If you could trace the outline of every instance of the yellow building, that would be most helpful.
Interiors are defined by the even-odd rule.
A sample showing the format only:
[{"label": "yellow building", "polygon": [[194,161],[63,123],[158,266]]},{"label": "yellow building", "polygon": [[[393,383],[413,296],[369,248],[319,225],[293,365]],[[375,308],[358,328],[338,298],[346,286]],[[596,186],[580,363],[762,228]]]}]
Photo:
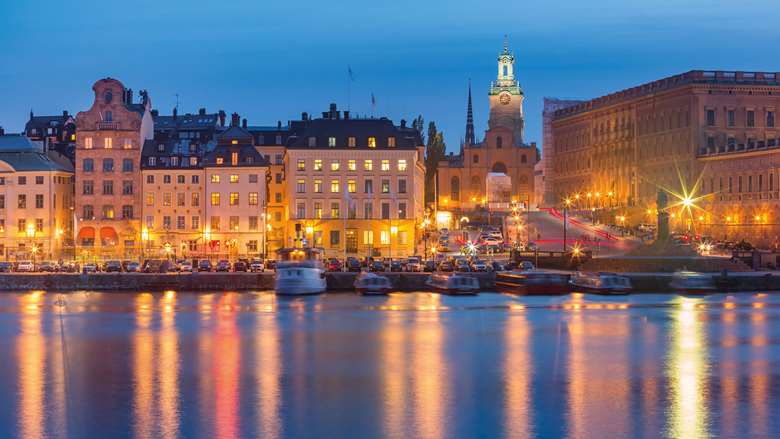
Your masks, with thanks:
[{"label": "yellow building", "polygon": [[68,258],[72,257],[73,245],[73,222],[72,218],[73,196],[73,166],[67,159],[55,153],[45,153],[41,145],[30,141],[27,137],[16,135],[0,135],[0,259],[5,260],[34,259],[38,260]]},{"label": "yellow building", "polygon": [[286,240],[288,224],[286,191],[285,166],[284,158],[286,151],[285,145],[290,135],[289,125],[282,127],[281,123],[275,127],[248,127],[247,129],[253,136],[256,150],[269,162],[269,172],[267,182],[267,204],[265,212],[266,217],[267,247],[267,254],[271,257],[275,256],[275,251],[286,246]]},{"label": "yellow building", "polygon": [[340,113],[332,103],[330,110],[318,119],[305,118],[291,123],[285,157],[286,181],[286,196],[289,221],[287,229],[287,246],[309,245],[323,248],[327,257],[366,256],[398,257],[416,254],[422,251],[422,245],[417,246],[417,239],[424,216],[423,188],[424,176],[423,146],[418,132],[403,122],[398,127],[387,118],[355,119],[350,117],[349,112]]}]

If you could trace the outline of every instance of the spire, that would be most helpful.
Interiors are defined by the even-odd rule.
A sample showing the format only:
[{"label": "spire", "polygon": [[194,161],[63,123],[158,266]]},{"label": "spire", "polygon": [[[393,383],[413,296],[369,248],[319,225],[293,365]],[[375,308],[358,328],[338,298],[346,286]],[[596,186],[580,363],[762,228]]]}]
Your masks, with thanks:
[{"label": "spire", "polygon": [[468,91],[467,114],[466,130],[465,135],[465,142],[470,145],[473,145],[475,142],[474,130],[473,119],[472,100],[471,87],[471,82],[469,78]]},{"label": "spire", "polygon": [[503,54],[509,54],[509,48],[508,35],[506,34],[505,33],[504,37]]}]

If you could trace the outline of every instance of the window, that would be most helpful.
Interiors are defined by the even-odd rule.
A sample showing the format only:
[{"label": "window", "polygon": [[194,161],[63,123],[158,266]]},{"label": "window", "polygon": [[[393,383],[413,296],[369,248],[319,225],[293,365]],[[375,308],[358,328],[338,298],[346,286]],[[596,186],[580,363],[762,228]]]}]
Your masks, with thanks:
[{"label": "window", "polygon": [[213,231],[219,231],[220,229],[220,217],[218,216],[212,216],[210,219],[210,230]]},{"label": "window", "polygon": [[169,216],[163,216],[163,229],[167,230],[171,229],[171,217]]},{"label": "window", "polygon": [[715,110],[710,109],[706,109],[708,110],[705,110],[706,121],[706,125],[709,126],[715,126]]},{"label": "window", "polygon": [[280,192],[276,192],[274,195],[275,201],[277,203],[281,203],[282,201],[282,195]]},{"label": "window", "polygon": [[199,193],[197,192],[192,192],[191,195],[191,206],[194,207],[199,207]]},{"label": "window", "polygon": [[368,137],[368,147],[371,148],[376,148],[376,138],[372,136],[370,137]]},{"label": "window", "polygon": [[5,195],[1,194],[0,195],[0,209],[5,209]]},{"label": "window", "polygon": [[250,174],[248,177],[249,184],[250,183],[258,183],[258,175],[256,174]]},{"label": "window", "polygon": [[134,214],[132,205],[123,205],[122,208],[122,218],[125,219],[133,219],[133,214]]},{"label": "window", "polygon": [[107,149],[112,149],[113,144],[112,139],[113,138],[108,137],[106,138],[104,138],[104,148]]},{"label": "window", "polygon": [[331,167],[331,171],[338,171],[340,168],[340,162],[338,161],[332,161],[331,164],[330,169]]},{"label": "window", "polygon": [[113,219],[114,217],[114,211],[113,206],[109,205],[104,205],[102,208],[102,218],[105,219]]},{"label": "window", "polygon": [[373,231],[369,230],[364,230],[363,233],[363,244],[366,245],[373,245],[374,240],[373,239]]},{"label": "window", "polygon": [[220,193],[218,192],[212,192],[211,195],[211,205],[214,206],[219,206],[220,204]]},{"label": "window", "polygon": [[199,184],[199,175],[192,175],[191,178],[191,183],[194,184]]},{"label": "window", "polygon": [[238,183],[239,181],[239,176],[236,174],[231,174],[229,177],[230,184],[231,183]]},{"label": "window", "polygon": [[497,136],[496,139],[496,148],[498,149],[502,149],[503,145],[503,139],[501,136]]},{"label": "window", "polygon": [[235,230],[233,231],[239,230],[239,220],[240,222],[239,216],[230,216],[229,219],[229,224],[230,230]]},{"label": "window", "polygon": [[771,128],[775,127],[775,115],[774,111],[767,111],[766,116],[766,127]]},{"label": "window", "polygon": [[380,233],[380,244],[383,245],[389,245],[390,241],[390,236],[389,231],[383,229]]},{"label": "window", "polygon": [[275,159],[274,157],[275,163],[276,164],[283,164],[283,155],[281,154],[275,154]]},{"label": "window", "polygon": [[301,202],[298,202],[296,206],[296,218],[299,219],[304,219],[306,214],[306,212],[305,203]]},{"label": "window", "polygon": [[356,191],[356,181],[354,180],[348,180],[347,184],[349,193],[355,193]]},{"label": "window", "polygon": [[220,175],[214,174],[211,177],[211,183],[220,183]]},{"label": "window", "polygon": [[351,171],[356,171],[356,160],[352,159],[351,159],[349,160],[348,161],[348,170]]},{"label": "window", "polygon": [[336,230],[334,231],[330,231],[330,243],[332,247],[334,247],[340,245],[340,232]]},{"label": "window", "polygon": [[90,137],[86,137],[84,140],[84,148],[87,149],[92,149],[93,147],[93,139]]},{"label": "window", "polygon": [[474,164],[478,164],[479,162],[479,156],[476,154],[474,154],[472,160]]},{"label": "window", "polygon": [[388,203],[382,203],[381,208],[381,219],[390,219],[390,204]]},{"label": "window", "polygon": [[398,193],[404,194],[405,193],[406,193],[407,188],[405,179],[399,179],[398,182]]},{"label": "window", "polygon": [[133,193],[133,183],[134,182],[126,180],[122,182],[122,194],[125,195],[132,195]]},{"label": "window", "polygon": [[249,192],[248,197],[248,204],[251,205],[258,205],[258,192]]},{"label": "window", "polygon": [[364,206],[364,218],[367,219],[373,219],[373,204],[371,201],[367,201]]},{"label": "window", "polygon": [[199,216],[192,216],[191,219],[191,229],[195,230],[199,229]]},{"label": "window", "polygon": [[163,194],[163,206],[171,206],[172,204],[172,196],[170,192],[166,192],[164,193]]},{"label": "window", "polygon": [[229,195],[229,205],[234,206],[235,206],[239,205],[239,193],[237,192],[231,192]]},{"label": "window", "polygon": [[147,206],[153,206],[154,204],[155,195],[154,192],[147,192],[146,195],[145,199],[146,201],[145,202]]},{"label": "window", "polygon": [[275,144],[277,145],[281,145],[282,143],[282,137],[281,135],[277,135],[275,138]]},{"label": "window", "polygon": [[177,175],[177,184],[184,184],[185,182],[185,176],[183,175]]},{"label": "window", "polygon": [[250,231],[254,231],[258,230],[258,216],[249,216],[248,219],[248,228]]},{"label": "window", "polygon": [[347,203],[347,206],[348,210],[347,215],[348,219],[356,219],[356,203]]},{"label": "window", "polygon": [[44,206],[44,198],[43,194],[36,194],[35,197],[35,207],[39,209],[42,209]]},{"label": "window", "polygon": [[86,180],[82,182],[82,194],[85,195],[92,195],[94,192],[94,182],[90,180]]},{"label": "window", "polygon": [[302,171],[306,170],[305,169],[305,160],[303,159],[298,159],[297,162],[297,170]]},{"label": "window", "polygon": [[316,145],[316,137],[310,136],[312,137],[308,137],[308,146],[311,147],[315,147]]},{"label": "window", "polygon": [[387,141],[388,143],[388,147],[395,147],[396,145],[396,138],[394,137],[388,137]]},{"label": "window", "polygon": [[727,126],[730,127],[734,127],[735,125],[735,111],[734,109],[731,109],[727,110]]},{"label": "window", "polygon": [[220,156],[216,158],[216,164],[218,165],[222,165],[224,162],[224,158]]},{"label": "window", "polygon": [[328,140],[328,146],[331,147],[335,147],[336,145],[336,138],[334,137],[329,137]]},{"label": "window", "polygon": [[407,170],[407,161],[403,159],[399,160],[397,165],[399,171],[403,172]]},{"label": "window", "polygon": [[[314,182],[314,192],[317,193],[322,193],[322,180],[320,179],[315,179]],[[280,200],[276,201],[278,202],[282,201]]]},{"label": "window", "polygon": [[113,195],[113,181],[111,180],[105,180],[102,185],[103,189],[103,195]]},{"label": "window", "polygon": [[356,138],[351,136],[352,137],[348,137],[348,147],[355,147],[356,145]]},{"label": "window", "polygon": [[398,244],[403,246],[408,244],[408,235],[407,231],[399,231],[398,234]]},{"label": "window", "polygon": [[749,127],[755,127],[755,111],[753,110],[747,110],[746,115],[746,126]]},{"label": "window", "polygon": [[299,193],[305,193],[305,179],[297,179],[296,184],[296,192]]},{"label": "window", "polygon": [[239,156],[238,152],[231,152],[231,165],[233,166],[237,166],[239,158]]},{"label": "window", "polygon": [[372,171],[373,167],[373,161],[371,160],[365,160],[364,163],[364,170],[367,171]]},{"label": "window", "polygon": [[94,219],[94,211],[93,206],[89,205],[84,205],[83,207],[83,211],[82,213],[83,219]]},{"label": "window", "polygon": [[109,158],[105,159],[103,159],[103,172],[113,172],[114,168],[114,164],[113,159]]},{"label": "window", "polygon": [[24,194],[19,194],[18,196],[18,200],[17,207],[20,209],[25,209],[26,207],[26,195]]},{"label": "window", "polygon": [[373,181],[369,179],[368,179],[364,181],[364,192],[367,194],[372,194],[373,192]]},{"label": "window", "polygon": [[390,169],[390,161],[385,159],[381,161],[381,170],[384,171],[389,171]]},{"label": "window", "polygon": [[177,192],[177,207],[184,207],[186,204],[186,193],[182,192]]},{"label": "window", "polygon": [[35,176],[35,184],[40,185],[42,185],[44,182],[44,177],[42,176]]},{"label": "window", "polygon": [[320,159],[315,159],[314,162],[314,171],[322,171],[322,160]]},{"label": "window", "polygon": [[181,230],[185,229],[186,225],[185,217],[183,216],[177,216],[177,220],[176,227],[177,229]]},{"label": "window", "polygon": [[149,157],[148,160],[148,165],[151,166],[155,166],[156,162],[156,157]]},{"label": "window", "polygon": [[741,193],[742,191],[742,176],[738,176],[738,193]]},{"label": "window", "polygon": [[84,159],[82,162],[82,167],[84,172],[93,172],[94,170],[94,160],[92,159]]},{"label": "window", "polygon": [[170,184],[171,182],[171,176],[169,175],[164,175],[163,178],[163,183],[166,184]]},{"label": "window", "polygon": [[734,178],[730,177],[728,179],[728,191],[729,193],[733,193],[733,179]]},{"label": "window", "polygon": [[132,149],[132,143],[131,139],[124,139],[123,146],[124,149]]},{"label": "window", "polygon": [[390,193],[390,180],[387,180],[385,179],[381,181],[381,186],[382,184],[381,191],[383,193]]},{"label": "window", "polygon": [[752,175],[750,176],[748,176],[748,192],[752,192],[753,190],[753,182]]},{"label": "window", "polygon": [[44,224],[44,222],[42,218],[36,218],[35,223],[35,228],[36,232],[43,232]]},{"label": "window", "polygon": [[123,159],[122,166],[122,172],[132,172],[133,170],[133,163],[132,159]]},{"label": "window", "polygon": [[154,175],[147,175],[146,182],[148,184],[154,184],[155,180]]},{"label": "window", "polygon": [[398,218],[401,219],[406,219],[407,217],[407,207],[406,203],[401,202],[403,203],[399,203]]},{"label": "window", "polygon": [[333,179],[335,180],[331,180],[331,191],[332,193],[336,193],[340,192],[339,184],[339,180],[337,179]]},{"label": "window", "polygon": [[332,202],[331,204],[330,217],[334,219],[338,219],[340,216],[340,203],[336,202]]},{"label": "window", "polygon": [[24,219],[18,219],[17,223],[18,227],[18,232],[20,233],[24,233],[26,230],[26,220]]},{"label": "window", "polygon": [[320,202],[315,202],[314,205],[314,218],[319,219],[323,218],[322,217],[322,203]]},{"label": "window", "polygon": [[20,185],[26,185],[27,178],[25,177],[27,176],[18,176],[17,181],[19,186]]},{"label": "window", "polygon": [[459,178],[455,176],[454,175],[451,179],[451,187],[450,185],[451,193],[451,199],[455,201],[458,201],[460,192]]}]

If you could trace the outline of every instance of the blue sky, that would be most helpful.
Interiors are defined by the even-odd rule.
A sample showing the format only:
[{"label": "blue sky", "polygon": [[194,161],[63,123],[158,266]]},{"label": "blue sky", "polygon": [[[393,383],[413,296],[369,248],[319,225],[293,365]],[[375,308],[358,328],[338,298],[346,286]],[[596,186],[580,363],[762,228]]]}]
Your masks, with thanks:
[{"label": "blue sky", "polygon": [[103,76],[116,77],[135,90],[148,89],[154,106],[168,115],[180,95],[181,111],[194,112],[200,107],[239,113],[257,126],[300,117],[301,110],[317,114],[333,102],[347,106],[347,65],[351,65],[356,78],[351,91],[351,111],[361,114],[371,114],[370,94],[377,96],[376,113],[397,120],[421,114],[444,130],[449,150],[455,151],[464,133],[467,80],[472,78],[478,138],[486,127],[488,83],[496,74],[495,60],[506,33],[517,59],[516,71],[526,95],[526,139],[541,142],[542,97],[589,98],[692,69],[719,69],[780,71],[780,40],[776,28],[780,13],[776,1],[659,0],[651,1],[583,1],[579,0],[494,2],[456,0],[371,2],[349,0],[281,2],[238,0],[218,2],[140,0],[127,2],[93,1],[56,2],[0,0],[0,125],[13,132],[21,131],[31,108],[38,114],[56,114],[65,109],[75,113],[90,106],[92,83]]}]

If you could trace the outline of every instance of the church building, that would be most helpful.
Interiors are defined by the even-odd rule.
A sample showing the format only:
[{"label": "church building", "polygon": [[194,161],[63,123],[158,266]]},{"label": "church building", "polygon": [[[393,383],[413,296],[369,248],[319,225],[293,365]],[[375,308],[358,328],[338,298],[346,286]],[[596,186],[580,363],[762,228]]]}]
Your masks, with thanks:
[{"label": "church building", "polygon": [[535,143],[525,144],[524,137],[523,91],[515,75],[515,58],[506,41],[498,59],[497,79],[490,84],[488,93],[490,109],[488,127],[482,140],[477,141],[474,130],[471,89],[469,84],[466,131],[465,138],[457,155],[452,153],[439,163],[437,179],[438,210],[464,213],[476,211],[507,212],[513,207],[526,208],[534,201],[534,167],[540,157]]}]

